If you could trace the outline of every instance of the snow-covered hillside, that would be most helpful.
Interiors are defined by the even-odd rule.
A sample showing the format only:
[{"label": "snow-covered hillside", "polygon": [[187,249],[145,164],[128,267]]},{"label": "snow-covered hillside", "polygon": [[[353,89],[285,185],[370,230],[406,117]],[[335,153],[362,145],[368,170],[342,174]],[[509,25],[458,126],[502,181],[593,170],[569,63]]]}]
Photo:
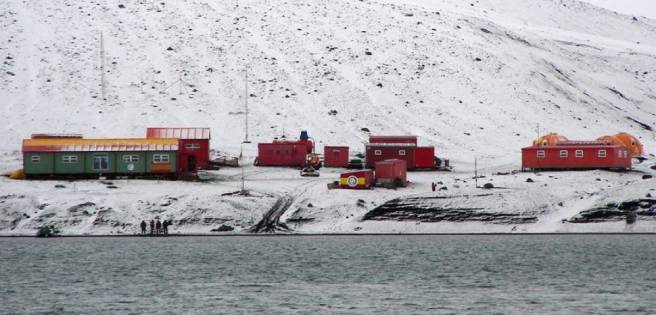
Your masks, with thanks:
[{"label": "snow-covered hillside", "polygon": [[[541,130],[558,131],[572,138],[587,139],[623,130],[640,136],[650,151],[656,144],[653,134],[631,119],[656,127],[656,21],[619,15],[577,1],[559,0],[523,1],[519,0],[463,2],[455,0],[433,1],[410,0],[396,1],[178,1],[170,2],[129,0],[92,2],[54,1],[29,2],[1,1],[2,13],[0,92],[4,139],[0,147],[4,151],[19,150],[20,140],[34,132],[76,132],[91,136],[141,136],[146,126],[209,126],[214,129],[213,147],[236,152],[243,137],[244,69],[248,67],[251,139],[263,142],[283,133],[296,136],[300,129],[307,129],[320,143],[345,144],[360,148],[367,135],[360,130],[367,127],[374,134],[418,134],[426,144],[436,144],[440,153],[455,160],[470,160],[473,153],[516,164],[518,149],[534,139],[538,122]],[[107,101],[100,100],[100,36],[103,32],[106,63]]]},{"label": "snow-covered hillside", "polygon": [[581,0],[593,4],[597,6],[605,8],[609,10],[615,11],[621,14],[626,14],[638,16],[642,16],[647,17],[652,19],[656,19],[656,2],[649,0],[627,0],[623,1],[611,0]]},{"label": "snow-covered hillside", "polygon": [[[248,93],[250,138],[255,143],[285,134],[294,137],[304,128],[320,144],[345,144],[360,152],[369,134],[417,134],[422,144],[437,146],[437,155],[450,159],[459,173],[448,178],[456,182],[470,177],[475,155],[489,173],[519,169],[520,149],[536,137],[537,130],[559,132],[573,139],[590,139],[624,130],[639,137],[650,155],[656,146],[656,20],[623,15],[575,0],[468,0],[332,0],[276,1],[272,0],[186,1],[116,0],[87,2],[46,0],[37,2],[0,1],[0,117],[4,139],[0,144],[0,171],[19,167],[21,139],[37,132],[83,133],[87,137],[141,137],[148,126],[211,126],[213,148],[237,155],[244,135],[244,70],[248,68]],[[68,203],[55,195],[63,190],[52,189],[53,183],[35,184],[41,188],[30,192],[27,184],[2,180],[0,191],[14,205],[67,209],[90,200],[76,189]],[[371,200],[378,205],[405,192],[361,194],[341,192],[343,198],[333,197],[338,205],[326,205],[324,183],[335,179],[322,177],[322,182],[313,181],[308,198],[301,196],[297,200],[324,205],[319,209],[334,209],[335,217],[322,217],[337,226],[346,214],[336,210],[355,203],[348,198]],[[157,205],[177,190],[144,183],[144,195],[114,194],[132,201],[122,207],[143,214],[117,214],[116,221],[136,221],[150,210],[179,218],[182,212],[133,206],[139,201]],[[219,205],[227,201],[212,194],[229,192],[240,185],[234,181],[216,191],[204,185],[198,198],[213,206],[212,215],[230,215],[234,209],[253,209],[257,201],[231,203],[223,213]],[[267,210],[280,194],[294,192],[307,183],[277,187],[254,184],[263,196],[257,215]],[[202,209],[192,215],[201,222],[207,212],[192,195],[196,186],[184,185],[179,196],[186,206]],[[559,190],[545,195],[556,198],[535,207],[551,207],[556,202],[582,197],[572,191]],[[105,59],[106,99],[101,94],[101,33]],[[427,180],[406,193],[421,193],[434,175],[421,175],[414,180]],[[3,201],[5,223],[16,219],[6,213],[21,214]],[[117,201],[94,197],[94,212],[105,202],[116,208]],[[568,218],[589,205],[569,209],[554,221]],[[628,183],[602,171],[601,176],[618,185]],[[605,190],[585,180],[587,193]],[[576,188],[577,176],[563,176],[569,180],[565,187]],[[244,146],[247,158],[255,156],[255,145]],[[32,229],[36,222],[6,224]],[[261,180],[287,177],[272,171]],[[325,231],[327,225],[316,224],[307,231]],[[621,198],[642,198],[646,191],[641,185],[635,196]],[[535,197],[534,193],[512,196],[512,200]],[[505,196],[487,201],[506,205]],[[239,215],[241,223],[253,213]],[[353,215],[365,215],[367,207]],[[266,171],[250,170],[254,176]]]}]

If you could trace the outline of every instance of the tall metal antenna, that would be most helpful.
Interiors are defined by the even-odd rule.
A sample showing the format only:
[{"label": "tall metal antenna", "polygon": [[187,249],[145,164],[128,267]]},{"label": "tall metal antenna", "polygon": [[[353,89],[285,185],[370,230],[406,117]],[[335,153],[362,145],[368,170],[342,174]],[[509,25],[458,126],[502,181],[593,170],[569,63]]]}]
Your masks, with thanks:
[{"label": "tall metal antenna", "polygon": [[100,33],[100,59],[101,81],[101,95],[103,104],[105,104],[106,98],[106,90],[105,69],[105,62],[104,41],[104,36],[102,30]]},{"label": "tall metal antenna", "polygon": [[249,126],[248,116],[249,112],[248,107],[248,97],[249,99],[248,90],[248,75],[247,66],[244,71],[244,76],[245,92],[244,96],[245,116],[245,137],[243,143],[250,143],[249,138],[249,134],[248,130]]},{"label": "tall metal antenna", "polygon": [[480,187],[478,186],[478,182],[477,165],[477,158],[475,155],[475,177],[474,175],[475,180],[475,184],[476,188]]},{"label": "tall metal antenna", "polygon": [[243,195],[246,195],[245,184],[245,174],[244,165],[242,164],[243,152],[243,144],[245,143],[241,143],[240,146],[239,165],[241,169],[241,192],[239,192]]},{"label": "tall metal antenna", "polygon": [[179,74],[179,95],[182,95],[183,83],[184,83],[182,79],[182,71],[180,71]]}]

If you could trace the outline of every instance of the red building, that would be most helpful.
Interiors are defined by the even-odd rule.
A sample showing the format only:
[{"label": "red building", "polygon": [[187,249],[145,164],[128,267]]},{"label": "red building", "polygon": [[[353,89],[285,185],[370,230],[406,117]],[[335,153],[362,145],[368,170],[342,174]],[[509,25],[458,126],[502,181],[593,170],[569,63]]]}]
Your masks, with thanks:
[{"label": "red building", "polygon": [[415,154],[415,169],[435,169],[435,147],[417,147]]},{"label": "red building", "polygon": [[406,185],[407,181],[407,166],[405,160],[395,159],[380,161],[375,164],[375,171],[376,183],[385,186],[395,185],[397,182],[404,186]]},{"label": "red building", "polygon": [[197,170],[208,168],[209,162],[209,152],[210,128],[147,128],[147,138],[153,138],[170,139],[174,138],[179,140],[178,167],[178,173],[193,172],[194,174]]},{"label": "red building", "polygon": [[415,169],[415,159],[416,145],[411,143],[370,143],[366,145],[366,168],[375,168],[376,163],[386,160],[395,159],[404,160],[409,169]]},{"label": "red building", "polygon": [[349,162],[349,147],[345,146],[324,146],[324,167],[347,167]]},{"label": "red building", "polygon": [[340,175],[339,188],[346,189],[370,189],[373,185],[375,180],[373,170],[363,170],[365,171],[360,171],[344,173]]},{"label": "red building", "polygon": [[377,162],[392,159],[398,159],[406,161],[408,170],[423,169],[436,169],[435,162],[435,151],[434,147],[422,146],[417,146],[417,136],[370,136],[369,143],[365,145],[366,149],[366,168],[374,168]]},{"label": "red building", "polygon": [[275,140],[271,143],[258,143],[258,156],[255,162],[255,165],[260,166],[296,166],[303,167],[306,163],[307,155],[313,152],[314,148],[314,142],[308,137],[307,132],[303,131],[299,140]]},{"label": "red building", "polygon": [[522,170],[577,169],[630,169],[632,166],[631,155],[625,146],[606,144],[601,141],[566,141],[551,145],[536,145],[522,149]]}]

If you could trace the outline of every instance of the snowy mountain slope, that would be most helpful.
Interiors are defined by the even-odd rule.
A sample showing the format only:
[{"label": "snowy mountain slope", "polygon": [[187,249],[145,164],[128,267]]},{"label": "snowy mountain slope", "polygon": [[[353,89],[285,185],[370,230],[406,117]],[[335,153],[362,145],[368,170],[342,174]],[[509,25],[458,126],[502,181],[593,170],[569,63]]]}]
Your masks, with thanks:
[{"label": "snowy mountain slope", "polygon": [[[68,182],[60,181],[14,181],[0,178],[0,234],[30,234],[42,224],[55,224],[68,234],[135,233],[139,221],[157,216],[175,221],[175,233],[207,233],[225,223],[243,232],[285,195],[293,197],[293,204],[281,218],[296,232],[493,232],[626,231],[625,223],[565,224],[561,222],[592,208],[653,195],[653,179],[642,179],[642,174],[652,174],[653,158],[626,174],[600,171],[534,175],[495,176],[497,172],[509,173],[520,168],[520,148],[529,144],[538,131],[557,131],[573,139],[589,139],[623,130],[639,136],[650,154],[654,154],[656,116],[656,21],[619,14],[574,0],[504,1],[413,0],[325,1],[164,1],[131,0],[90,2],[42,1],[36,4],[12,1],[0,1],[0,108],[4,141],[0,142],[0,171],[20,167],[20,140],[35,132],[78,132],[90,137],[141,137],[148,126],[212,126],[212,147],[237,155],[244,135],[244,69],[248,68],[248,95],[251,141],[267,141],[284,133],[294,138],[301,129],[307,129],[319,144],[345,144],[359,152],[368,136],[363,127],[375,134],[418,134],[422,144],[435,144],[439,156],[452,159],[454,173],[411,173],[411,187],[398,190],[350,191],[326,189],[342,169],[323,170],[320,179],[300,179],[296,170],[251,167],[256,145],[244,145],[247,185],[254,197],[231,196],[240,186],[240,170],[222,169],[219,182],[195,183],[140,181],[115,182],[116,189],[95,181]],[[449,189],[435,194],[452,198],[446,203],[421,203],[426,207],[482,208],[510,216],[536,215],[537,222],[518,226],[475,222],[437,222],[361,221],[365,215],[391,199],[430,197],[430,182],[439,180]],[[470,196],[486,194],[472,184],[474,155],[478,157],[479,173],[503,188],[478,201]],[[100,85],[100,32],[104,40],[107,100],[102,100]],[[639,223],[635,231],[655,231],[654,220]],[[537,180],[527,184],[527,176]]]},{"label": "snowy mountain slope", "polygon": [[639,16],[644,16],[652,19],[656,19],[656,3],[650,0],[630,0],[626,1],[604,0],[581,0],[597,6],[623,14]]},{"label": "snowy mountain slope", "polygon": [[[374,133],[415,133],[426,143],[438,145],[438,152],[455,160],[469,160],[472,150],[503,163],[518,163],[517,151],[534,137],[537,127],[584,139],[624,130],[639,135],[650,149],[655,143],[653,135],[629,118],[656,127],[656,91],[652,83],[656,77],[656,22],[637,20],[575,1],[480,1],[474,2],[405,0],[401,1],[205,1],[109,1],[86,3],[43,1],[38,5],[9,1],[3,2],[2,64],[0,93],[5,139],[0,148],[5,151],[18,150],[21,139],[33,132],[79,132],[91,136],[141,136],[146,125],[211,126],[214,132],[213,147],[236,152],[243,137],[244,67],[249,68],[250,135],[255,141],[265,141],[283,133],[294,136],[301,129],[307,129],[320,143],[349,144],[359,150],[367,135],[359,130],[366,127]],[[107,101],[100,98],[100,30],[105,40]],[[327,115],[334,108],[338,115]]]}]

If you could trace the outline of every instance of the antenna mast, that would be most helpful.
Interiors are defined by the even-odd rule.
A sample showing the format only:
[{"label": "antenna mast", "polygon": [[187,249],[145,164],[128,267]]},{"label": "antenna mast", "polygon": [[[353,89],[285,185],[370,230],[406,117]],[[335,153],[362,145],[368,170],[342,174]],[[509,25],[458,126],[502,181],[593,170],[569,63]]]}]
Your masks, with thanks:
[{"label": "antenna mast", "polygon": [[104,36],[102,30],[100,33],[100,59],[101,81],[101,95],[103,104],[105,104],[106,98],[106,90],[105,69],[105,63],[104,40]]},{"label": "antenna mast", "polygon": [[474,163],[475,168],[475,172],[474,176],[475,180],[475,184],[476,188],[480,187],[478,185],[478,180],[477,163],[477,158],[475,155],[475,165]]},{"label": "antenna mast", "polygon": [[249,98],[248,91],[248,75],[247,66],[244,71],[244,76],[245,92],[244,96],[245,114],[245,137],[243,142],[246,143],[250,143],[249,138],[249,134],[248,130],[249,126],[248,117],[249,112],[248,109],[248,96]]}]

